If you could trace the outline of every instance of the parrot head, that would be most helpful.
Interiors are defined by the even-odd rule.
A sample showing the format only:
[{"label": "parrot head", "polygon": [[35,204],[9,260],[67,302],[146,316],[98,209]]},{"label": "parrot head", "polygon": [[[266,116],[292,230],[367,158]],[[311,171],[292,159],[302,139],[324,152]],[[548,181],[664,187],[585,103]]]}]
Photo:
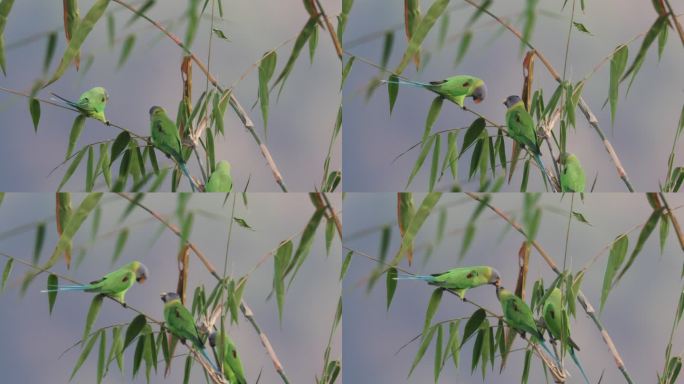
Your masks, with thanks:
[{"label": "parrot head", "polygon": [[137,264],[138,264],[136,271],[136,281],[141,284],[145,282],[149,275],[149,272],[147,267],[143,264],[138,262]]},{"label": "parrot head", "polygon": [[472,93],[472,97],[474,104],[478,104],[484,100],[486,96],[487,90],[486,86],[484,82],[481,82],[480,84],[476,86]]},{"label": "parrot head", "polygon": [[167,303],[176,300],[180,300],[180,298],[178,294],[174,292],[167,292],[169,293],[164,292],[166,293],[161,293],[161,300],[165,303]]},{"label": "parrot head", "polygon": [[488,282],[490,284],[496,285],[494,286],[498,287],[501,283],[501,278],[498,271],[496,269],[492,268],[491,269],[491,270]]},{"label": "parrot head", "polygon": [[152,106],[149,111],[150,116],[157,116],[165,114],[165,110],[162,107],[158,106]]},{"label": "parrot head", "polygon": [[100,98],[100,100],[98,101],[105,103],[109,100],[109,96],[106,91],[105,88],[101,87],[96,87],[91,90],[96,96]]},{"label": "parrot head", "polygon": [[515,95],[510,95],[512,96],[507,97],[503,104],[508,108],[510,108],[516,104],[520,102],[521,102],[521,98],[519,96]]},{"label": "parrot head", "polygon": [[570,160],[576,156],[572,153],[564,152],[560,154],[558,158],[558,162],[562,165],[564,165],[566,164],[568,160]]},{"label": "parrot head", "polygon": [[209,334],[208,339],[209,342],[212,348],[216,346],[217,338],[217,332],[215,331]]}]

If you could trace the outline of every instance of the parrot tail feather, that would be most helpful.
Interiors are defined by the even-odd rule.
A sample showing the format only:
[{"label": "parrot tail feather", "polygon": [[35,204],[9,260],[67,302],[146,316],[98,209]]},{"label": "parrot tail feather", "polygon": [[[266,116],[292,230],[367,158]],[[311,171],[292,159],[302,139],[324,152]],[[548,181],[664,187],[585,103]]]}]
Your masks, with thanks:
[{"label": "parrot tail feather", "polygon": [[198,348],[199,352],[201,353],[204,358],[211,366],[216,372],[220,372],[219,370],[208,355],[205,348]]},{"label": "parrot tail feather", "polygon": [[72,101],[69,100],[54,93],[50,93],[54,96],[60,100],[64,102],[70,106],[77,109],[80,109],[78,105]]},{"label": "parrot tail feather", "polygon": [[556,356],[555,353],[550,350],[546,344],[543,339],[539,339],[539,343],[548,354],[555,360],[556,363],[560,368],[561,364],[559,360]]},{"label": "parrot tail feather", "polygon": [[42,293],[54,292],[65,291],[81,291],[85,290],[89,288],[89,286],[85,285],[68,285],[66,286],[61,286],[39,291]]},{"label": "parrot tail feather", "polygon": [[573,361],[577,367],[580,371],[586,383],[586,384],[590,384],[590,382],[583,368],[581,363],[574,350],[570,349],[570,355]]},{"label": "parrot tail feather", "polygon": [[434,277],[429,275],[414,275],[404,274],[400,274],[394,279],[397,280],[419,280],[423,281],[430,282],[434,281]]},{"label": "parrot tail feather", "polygon": [[194,192],[196,192],[195,186],[193,181],[190,175],[186,165],[184,162],[180,162],[180,160],[178,163],[181,170],[188,179],[192,190]]},{"label": "parrot tail feather", "polygon": [[387,80],[381,80],[382,83],[393,84],[403,85],[421,88],[429,87],[431,85],[430,84],[412,81],[404,80],[389,81]]},{"label": "parrot tail feather", "polygon": [[535,152],[534,157],[536,162],[540,169],[540,170],[544,176],[545,183],[547,180],[549,184],[552,185],[551,181],[541,160],[541,158],[539,154]]}]

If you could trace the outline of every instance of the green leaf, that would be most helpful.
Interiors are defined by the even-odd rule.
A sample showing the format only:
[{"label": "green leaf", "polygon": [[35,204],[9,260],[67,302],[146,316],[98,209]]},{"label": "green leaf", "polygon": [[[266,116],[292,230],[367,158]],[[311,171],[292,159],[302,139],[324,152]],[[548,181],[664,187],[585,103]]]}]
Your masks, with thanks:
[{"label": "green leaf", "polygon": [[85,340],[90,333],[92,326],[97,318],[103,301],[104,295],[99,294],[94,296],[86,318],[82,339]]},{"label": "green leaf", "polygon": [[399,80],[397,75],[393,74],[388,77],[387,85],[389,98],[389,104],[390,114],[392,113],[398,94],[399,86],[398,82]]},{"label": "green leaf", "polygon": [[423,136],[421,141],[424,143],[427,138],[430,134],[432,127],[437,119],[441,111],[442,106],[444,99],[442,96],[437,96],[433,101],[430,107],[426,120]]},{"label": "green leaf", "polygon": [[119,258],[125,246],[129,233],[129,232],[128,228],[123,228],[117,237],[114,253],[113,254],[111,263],[114,264]]},{"label": "green leaf", "polygon": [[428,153],[429,153],[433,143],[436,139],[436,135],[430,135],[427,139],[427,141],[423,143],[422,149],[415,163],[410,175],[405,188],[408,188],[414,178],[422,166]]},{"label": "green leaf", "polygon": [[472,40],[473,35],[472,31],[468,30],[463,33],[458,49],[456,58],[454,63],[454,67],[460,64],[465,56],[466,53]]},{"label": "green leaf", "polygon": [[479,118],[472,122],[467,130],[464,138],[463,145],[461,150],[461,154],[465,152],[481,135],[485,129],[486,123],[483,118]]},{"label": "green leaf", "polygon": [[353,251],[349,251],[346,255],[344,259],[341,267],[340,278],[339,280],[342,281],[344,278],[347,272],[351,262],[353,255]]},{"label": "green leaf", "polygon": [[104,373],[105,364],[106,348],[106,333],[103,329],[98,332],[100,335],[100,344],[98,357],[97,370],[97,384],[101,384]]},{"label": "green leaf", "polygon": [[88,153],[86,173],[85,188],[86,192],[91,192],[94,187],[95,178],[94,169],[94,150],[92,145],[87,146]]},{"label": "green leaf", "polygon": [[46,229],[46,224],[43,222],[41,222],[36,225],[36,235],[34,245],[33,260],[32,258],[33,263],[37,263],[39,261],[43,246],[45,237]]},{"label": "green leaf", "polygon": [[440,141],[441,136],[437,133],[434,147],[432,159],[431,174],[430,172],[429,186],[428,191],[431,192],[433,191],[437,178],[439,164],[440,146],[441,148]]},{"label": "green leaf", "polygon": [[305,25],[299,34],[296,39],[290,56],[284,67],[275,81],[272,86],[272,89],[280,83],[279,95],[282,90],[284,85],[304,45],[309,39],[310,35],[317,26],[318,18],[310,18]]},{"label": "green leaf", "polygon": [[38,125],[40,120],[41,112],[40,102],[37,99],[31,98],[29,100],[29,109],[33,125],[34,125],[34,132],[37,132]]},{"label": "green leaf", "polygon": [[433,292],[429,301],[426,311],[422,333],[424,336],[429,327],[435,314],[439,307],[444,290],[444,289],[440,288],[436,288]]},{"label": "green leaf", "polygon": [[486,318],[486,312],[482,309],[477,309],[471,316],[467,322],[464,329],[463,340],[462,338],[461,346],[473,335],[475,331],[477,331]]},{"label": "green leaf", "polygon": [[394,295],[396,290],[397,284],[397,277],[398,273],[396,268],[390,267],[386,273],[386,288],[387,294],[386,292],[387,304],[386,309],[389,310]]},{"label": "green leaf", "polygon": [[193,356],[188,356],[185,361],[184,374],[183,384],[188,384],[189,382],[191,370],[193,362]]},{"label": "green leaf", "polygon": [[[113,48],[115,43],[115,37],[116,39],[115,32],[116,32],[115,19],[113,13],[109,13],[107,16],[107,40],[110,48]],[[136,16],[140,13],[137,13],[133,16]]]},{"label": "green leaf", "polygon": [[268,83],[272,77],[277,63],[277,55],[275,51],[270,51],[264,54],[259,64],[259,79],[258,98],[259,96],[261,110],[264,123],[264,128],[267,136],[269,104],[269,94]]},{"label": "green leaf", "polygon": [[133,24],[140,16],[141,15],[143,15],[155,4],[156,0],[146,0],[144,4],[138,8],[138,12],[133,14],[129,20],[126,24],[126,28],[127,27]]},{"label": "green leaf", "polygon": [[576,29],[581,32],[591,35],[593,35],[586,27],[586,26],[581,23],[573,21],[573,24]]},{"label": "green leaf", "polygon": [[136,40],[136,36],[133,34],[129,34],[124,41],[118,63],[116,68],[121,68],[125,63],[130,55],[135,45]]},{"label": "green leaf", "polygon": [[521,382],[523,384],[527,384],[529,377],[531,361],[533,350],[529,349],[528,349],[525,354],[524,364]]},{"label": "green leaf", "polygon": [[147,335],[142,333],[138,339],[134,353],[134,356],[132,372],[132,376],[135,377],[140,368],[143,357],[143,353],[145,347]]},{"label": "green leaf", "polygon": [[127,146],[131,139],[129,132],[124,131],[119,134],[115,139],[112,145],[111,150],[110,161],[109,159],[110,164],[114,162]]},{"label": "green leaf", "polygon": [[279,245],[274,258],[274,272],[273,283],[278,307],[279,321],[282,321],[282,314],[284,302],[285,286],[284,284],[285,272],[290,262],[293,249],[293,243],[289,240]]},{"label": "green leaf", "polygon": [[637,240],[637,242],[627,262],[624,267],[620,272],[616,279],[616,283],[618,282],[631,266],[635,259],[642,249],[644,244],[655,228],[662,213],[662,209],[654,210],[646,223],[642,229]]},{"label": "green leaf", "polygon": [[394,71],[394,73],[398,74],[402,73],[405,68],[413,57],[417,54],[423,41],[433,26],[436,21],[444,12],[449,3],[449,0],[436,0],[429,8],[424,17],[421,18],[419,23],[415,28],[400,63]]},{"label": "green leaf", "polygon": [[57,32],[53,32],[48,35],[47,45],[46,46],[46,51],[43,66],[43,72],[47,72],[54,56],[55,51],[57,43]]},{"label": "green leaf", "polygon": [[86,115],[79,114],[74,120],[70,133],[68,147],[65,157],[65,160],[69,159],[71,156],[85,125]]},{"label": "green leaf", "polygon": [[125,350],[128,346],[131,343],[144,327],[147,323],[146,317],[142,314],[135,317],[130,323],[125,333],[124,342],[122,350]]},{"label": "green leaf", "polygon": [[431,327],[427,335],[423,335],[422,342],[415,356],[410,370],[408,376],[410,377],[413,371],[417,365],[423,357],[433,337],[437,327]]},{"label": "green leaf", "polygon": [[628,237],[624,234],[618,236],[612,245],[604,276],[602,291],[600,303],[600,313],[604,309],[605,302],[612,287],[613,279],[616,273],[624,261],[629,243]]},{"label": "green leaf", "polygon": [[628,53],[628,47],[625,45],[620,45],[615,51],[611,59],[610,72],[609,97],[611,112],[611,124],[614,124],[616,111],[618,102],[618,95],[620,79],[627,65]]},{"label": "green leaf", "polygon": [[344,89],[344,85],[349,74],[352,68],[354,62],[356,58],[355,56],[352,56],[347,62],[344,67],[342,71],[342,76],[340,84],[340,90]]},{"label": "green leaf", "polygon": [[309,45],[309,51],[310,63],[313,64],[315,53],[318,43],[318,28],[314,28],[311,33],[308,41]]},{"label": "green leaf", "polygon": [[57,294],[58,281],[58,277],[51,273],[48,277],[47,281],[48,299],[49,309],[49,313],[51,314],[56,300]]},{"label": "green leaf", "polygon": [[4,50],[4,31],[8,17],[13,5],[14,0],[2,0],[0,3],[0,68],[5,76],[6,74],[6,64]]},{"label": "green leaf", "polygon": [[233,220],[241,227],[246,228],[251,230],[255,230],[243,219],[238,217],[234,217]]},{"label": "green leaf", "polygon": [[123,356],[122,352],[123,348],[123,342],[121,338],[121,330],[119,326],[114,326],[112,329],[112,342],[107,362],[105,369],[105,373],[109,371],[109,366],[112,361],[116,360],[119,368],[120,372],[123,372]]},{"label": "green leaf", "polygon": [[651,27],[644,38],[641,46],[633,62],[621,78],[620,82],[624,81],[627,77],[631,75],[631,78],[628,87],[628,92],[645,59],[646,54],[650,46],[662,28],[667,28],[668,16],[665,15],[658,18]]},{"label": "green leaf", "polygon": [[71,381],[74,377],[77,372],[85,361],[93,347],[95,343],[99,337],[99,333],[104,332],[104,330],[100,330],[91,337],[85,347],[82,351],[71,374],[69,381]]},{"label": "green leaf", "polygon": [[435,344],[435,348],[434,369],[433,367],[434,372],[434,376],[435,384],[438,383],[439,377],[441,372],[442,362],[442,356],[443,334],[443,329],[441,325],[437,325],[437,339]]},{"label": "green leaf", "polygon": [[459,335],[459,330],[460,320],[459,320],[449,322],[449,340],[447,344],[447,349],[449,349],[451,353],[454,366],[457,369],[459,365],[460,350]]},{"label": "green leaf", "polygon": [[402,238],[401,246],[395,257],[395,262],[398,262],[407,251],[412,248],[414,238],[431,212],[434,207],[443,194],[439,192],[433,192],[426,195],[417,211],[413,216]]},{"label": "green leaf", "polygon": [[76,29],[66,49],[59,65],[49,81],[42,86],[44,88],[53,83],[61,77],[69,66],[71,62],[75,59],[79,52],[80,48],[95,24],[103,14],[110,2],[110,0],[96,0],[95,2],[86,15],[78,24]]},{"label": "green leaf", "polygon": [[383,43],[382,57],[381,58],[380,65],[382,68],[386,68],[391,54],[394,42],[394,31],[387,31],[384,36]]},{"label": "green leaf", "polygon": [[667,41],[668,35],[668,31],[669,31],[667,27],[663,28],[662,28],[658,36],[658,57],[659,61],[662,57],[662,54],[664,50]]},{"label": "green leaf", "polygon": [[[476,369],[482,355],[484,342],[484,337],[485,333],[484,330],[478,330],[477,336],[473,345],[473,351],[471,356],[472,360],[471,365],[471,374]],[[486,365],[486,359],[483,359],[482,365]]]},{"label": "green leaf", "polygon": [[325,237],[326,249],[326,255],[329,255],[333,239],[334,239],[335,229],[335,224],[333,219],[328,219],[326,223]]},{"label": "green leaf", "polygon": [[224,40],[231,41],[229,37],[226,36],[224,32],[220,29],[216,28],[213,28],[212,30],[216,36]]},{"label": "green leaf", "polygon": [[443,48],[444,44],[445,44],[449,26],[449,13],[447,12],[442,15],[439,27],[438,41],[438,45],[440,49]]},{"label": "green leaf", "polygon": [[0,292],[4,291],[5,286],[12,269],[14,261],[14,258],[9,258],[5,264],[3,271],[1,284],[0,282]]},{"label": "green leaf", "polygon": [[669,229],[669,221],[668,217],[671,213],[667,214],[669,215],[662,215],[660,222],[659,241],[660,239],[660,252],[662,256],[665,247],[668,235]]}]

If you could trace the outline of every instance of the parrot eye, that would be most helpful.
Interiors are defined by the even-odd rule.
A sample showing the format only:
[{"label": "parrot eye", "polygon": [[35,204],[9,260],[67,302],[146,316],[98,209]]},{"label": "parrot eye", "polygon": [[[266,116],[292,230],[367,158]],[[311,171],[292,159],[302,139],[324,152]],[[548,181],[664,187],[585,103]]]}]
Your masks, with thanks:
[{"label": "parrot eye", "polygon": [[463,82],[463,87],[469,87],[470,85],[470,83],[469,82],[465,82],[464,84]]},{"label": "parrot eye", "polygon": [[105,102],[105,98],[103,96],[101,100],[103,102]]}]

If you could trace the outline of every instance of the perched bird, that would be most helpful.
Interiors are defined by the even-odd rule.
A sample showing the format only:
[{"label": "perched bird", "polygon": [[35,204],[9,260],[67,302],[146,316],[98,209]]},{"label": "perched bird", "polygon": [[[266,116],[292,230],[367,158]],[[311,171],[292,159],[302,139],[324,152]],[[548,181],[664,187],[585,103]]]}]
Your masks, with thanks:
[{"label": "perched bird", "polygon": [[523,147],[527,147],[532,154],[540,169],[548,180],[548,177],[540,157],[541,153],[536,134],[534,121],[529,113],[526,109],[520,97],[516,95],[511,95],[503,103],[507,107],[506,120],[508,128],[508,133],[510,137]]},{"label": "perched bird", "polygon": [[227,193],[231,191],[232,187],[231,166],[229,162],[225,161],[220,161],[214,171],[210,176],[205,186],[205,192],[223,192]]},{"label": "perched bird", "polygon": [[222,367],[224,376],[232,384],[247,384],[241,361],[234,343],[226,333],[221,332],[221,333],[214,332],[210,335],[209,340],[211,345],[217,347],[218,351],[219,359],[222,359]]},{"label": "perched bird", "polygon": [[108,125],[110,124],[105,115],[105,109],[107,101],[110,99],[104,87],[95,87],[81,94],[78,102],[73,102],[54,93],[51,94],[58,98],[84,115],[98,120]]},{"label": "perched bird", "polygon": [[[562,300],[562,295],[560,289],[554,288],[549,295],[543,306],[543,315],[544,323],[550,335],[556,340],[560,340],[562,331],[562,317],[564,317],[567,325],[569,328],[569,319],[567,312],[563,311]],[[566,335],[566,347],[573,361],[580,371],[586,382],[588,384],[589,381],[579,360],[575,353],[575,350],[579,351],[579,348],[569,335]]]},{"label": "perched bird", "polygon": [[143,284],[147,278],[149,273],[147,267],[138,261],[133,261],[116,270],[109,273],[100,279],[96,280],[84,285],[63,285],[40,291],[42,292],[83,291],[108,295],[125,305],[125,295],[127,291],[136,282]]},{"label": "perched bird", "polygon": [[571,153],[562,153],[559,158],[559,162],[563,167],[560,177],[561,188],[562,192],[584,192],[585,188],[585,173],[577,157]]},{"label": "perched bird", "polygon": [[497,270],[488,266],[473,266],[471,267],[463,267],[451,269],[445,272],[429,275],[400,275],[395,278],[398,280],[421,280],[426,282],[431,285],[453,290],[462,298],[468,289],[487,284],[492,284],[497,285],[500,281],[500,277]]},{"label": "perched bird", "polygon": [[153,106],[149,111],[150,117],[150,127],[152,140],[152,144],[165,154],[175,160],[182,171],[188,179],[190,183],[193,193],[195,190],[194,183],[186,166],[185,161],[182,155],[182,146],[180,137],[176,125],[167,115],[165,110],[161,107],[157,106]]},{"label": "perched bird", "polygon": [[532,311],[526,303],[512,292],[505,289],[500,284],[496,284],[496,289],[497,297],[501,303],[504,319],[509,326],[514,330],[520,333],[524,336],[526,333],[530,334],[530,342],[534,344],[538,344],[542,346],[550,356],[555,356],[546,345],[542,334],[537,327]]},{"label": "perched bird", "polygon": [[426,83],[404,80],[391,81],[383,80],[386,83],[393,83],[397,84],[423,88],[430,90],[464,108],[464,101],[466,97],[472,97],[473,101],[477,104],[485,100],[487,88],[483,80],[473,76],[465,75],[456,75],[443,80]]},{"label": "perched bird", "polygon": [[166,328],[174,335],[180,339],[184,343],[188,339],[193,345],[203,356],[206,360],[213,368],[216,372],[220,372],[209,357],[200,336],[193,317],[189,311],[183,305],[178,294],[173,292],[161,293],[161,298],[164,303],[164,316]]}]

